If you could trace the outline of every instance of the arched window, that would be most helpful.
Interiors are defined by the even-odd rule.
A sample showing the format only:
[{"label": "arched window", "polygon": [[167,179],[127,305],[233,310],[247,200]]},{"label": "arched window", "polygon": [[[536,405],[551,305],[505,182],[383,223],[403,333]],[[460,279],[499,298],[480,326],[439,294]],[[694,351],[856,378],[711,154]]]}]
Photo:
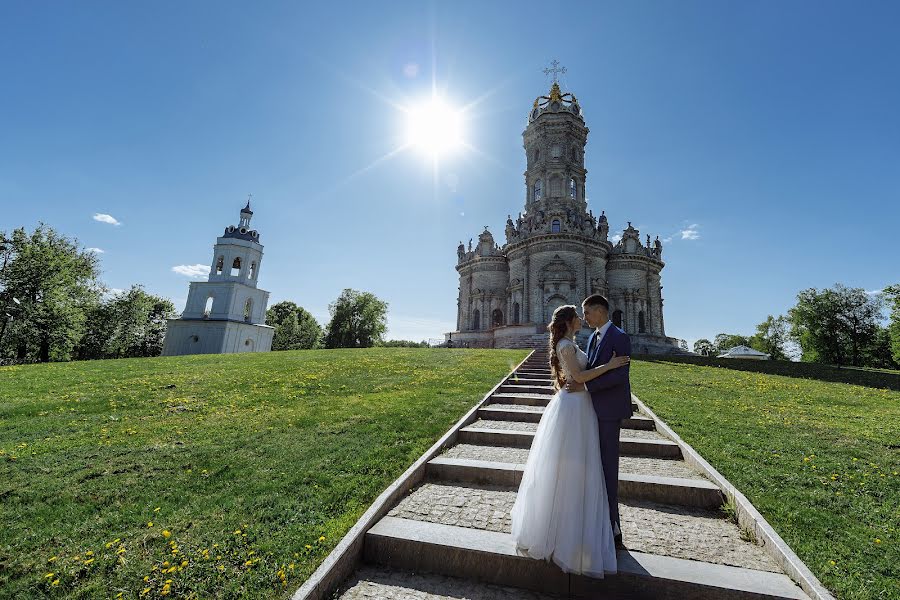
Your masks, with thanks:
[{"label": "arched window", "polygon": [[638,333],[647,333],[647,327],[644,322],[644,311],[638,312]]},{"label": "arched window", "polygon": [[570,178],[569,193],[571,199],[576,199],[577,193],[577,186],[576,182],[574,178]]},{"label": "arched window", "polygon": [[252,299],[248,298],[245,303],[244,308],[243,315],[245,322],[250,322],[251,318],[252,308]]},{"label": "arched window", "polygon": [[520,306],[518,302],[516,302],[513,306],[513,323],[515,324],[519,324],[520,320]]},{"label": "arched window", "polygon": [[256,263],[251,261],[251,265],[248,274],[248,279],[252,279],[251,280],[255,278],[256,270]]},{"label": "arched window", "polygon": [[554,219],[551,223],[551,232],[554,233],[559,233],[561,230],[561,225],[560,220],[556,219]]},{"label": "arched window", "polygon": [[222,273],[224,269],[224,256],[219,256],[216,263],[215,272],[217,274],[222,274]]},{"label": "arched window", "polygon": [[241,261],[240,257],[236,257],[233,262],[231,272],[231,276],[235,277],[240,275],[241,265]]},{"label": "arched window", "polygon": [[214,297],[209,295],[206,302],[204,312],[204,318],[208,318],[211,314],[214,303]]},{"label": "arched window", "polygon": [[542,182],[539,178],[534,184],[533,195],[533,200],[539,200],[542,196]]},{"label": "arched window", "polygon": [[501,309],[494,309],[492,313],[492,327],[498,327],[503,325],[503,315]]},{"label": "arched window", "polygon": [[622,320],[623,314],[621,310],[617,310],[613,312],[612,319],[612,323],[617,327],[622,328]]},{"label": "arched window", "polygon": [[473,329],[476,330],[480,330],[480,314],[479,310],[475,309],[473,316]]}]

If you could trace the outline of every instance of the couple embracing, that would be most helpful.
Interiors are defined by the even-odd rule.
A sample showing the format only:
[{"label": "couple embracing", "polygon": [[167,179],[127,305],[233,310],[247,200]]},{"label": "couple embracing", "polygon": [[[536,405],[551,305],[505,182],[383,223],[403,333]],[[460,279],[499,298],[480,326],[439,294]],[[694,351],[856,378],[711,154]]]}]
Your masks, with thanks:
[{"label": "couple embracing", "polygon": [[558,390],[545,409],[535,435],[512,512],[512,534],[519,552],[534,558],[552,560],[565,571],[599,578],[617,571],[616,548],[622,546],[618,509],[619,432],[622,420],[632,415],[629,370],[631,350],[629,336],[609,321],[609,303],[605,297],[594,294],[582,302],[583,318],[594,329],[584,353],[573,340],[583,324],[575,305],[561,306],[554,311],[550,326],[550,359],[551,375]]}]

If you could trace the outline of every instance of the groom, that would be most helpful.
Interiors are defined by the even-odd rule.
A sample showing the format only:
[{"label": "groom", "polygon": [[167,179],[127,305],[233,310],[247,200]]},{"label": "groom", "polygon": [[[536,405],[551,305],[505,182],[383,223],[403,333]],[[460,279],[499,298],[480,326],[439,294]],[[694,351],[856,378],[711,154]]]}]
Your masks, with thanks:
[{"label": "groom", "polygon": [[[610,516],[617,548],[623,548],[618,507],[619,440],[621,420],[632,416],[631,392],[628,365],[611,370],[585,384],[591,395],[593,406],[598,419],[601,459],[610,509]],[[582,304],[584,319],[594,330],[589,339],[586,351],[588,358],[588,369],[609,362],[614,353],[618,356],[631,356],[630,337],[609,321],[609,303],[603,295],[595,294],[585,299]]]}]

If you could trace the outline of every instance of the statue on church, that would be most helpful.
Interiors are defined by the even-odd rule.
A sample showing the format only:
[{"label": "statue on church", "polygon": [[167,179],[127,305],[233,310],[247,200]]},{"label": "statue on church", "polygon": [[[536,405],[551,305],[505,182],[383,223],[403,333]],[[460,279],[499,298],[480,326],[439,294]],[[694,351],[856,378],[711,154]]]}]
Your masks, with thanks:
[{"label": "statue on church", "polygon": [[655,249],[654,247],[655,253],[658,258],[661,257],[662,251],[662,242],[660,241],[658,236],[657,235],[654,243]]},{"label": "statue on church", "polygon": [[462,241],[460,241],[457,249],[458,259],[461,263],[462,262],[465,256],[465,248]]},{"label": "statue on church", "polygon": [[468,247],[468,251],[471,252],[472,252],[472,238],[469,239]]},{"label": "statue on church", "polygon": [[512,241],[516,235],[516,229],[514,224],[511,218],[511,215],[508,215],[506,226],[506,236],[508,241]]}]

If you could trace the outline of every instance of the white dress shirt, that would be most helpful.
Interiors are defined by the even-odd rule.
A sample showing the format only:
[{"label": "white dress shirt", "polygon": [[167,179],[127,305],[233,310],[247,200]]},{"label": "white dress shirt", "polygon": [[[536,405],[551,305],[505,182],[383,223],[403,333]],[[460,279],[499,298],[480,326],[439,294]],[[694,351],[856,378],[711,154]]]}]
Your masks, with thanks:
[{"label": "white dress shirt", "polygon": [[599,328],[595,338],[596,339],[594,348],[599,348],[600,345],[607,331],[612,324],[609,319],[604,325]]}]

